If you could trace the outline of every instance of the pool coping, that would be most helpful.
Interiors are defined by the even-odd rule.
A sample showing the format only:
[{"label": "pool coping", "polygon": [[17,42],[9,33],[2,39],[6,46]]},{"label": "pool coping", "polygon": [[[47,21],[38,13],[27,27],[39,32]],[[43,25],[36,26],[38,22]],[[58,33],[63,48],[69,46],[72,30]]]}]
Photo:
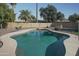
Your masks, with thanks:
[{"label": "pool coping", "polygon": [[[11,36],[16,35],[17,35],[28,32],[28,31],[35,30],[35,28],[33,29],[19,30],[19,31],[6,34],[0,37],[0,39],[3,43],[3,45],[0,49],[0,56],[16,56],[15,50],[16,52],[17,43],[15,39],[10,38]],[[66,53],[65,56],[75,56],[77,51],[79,47],[79,43],[78,40],[79,42],[78,37],[79,36],[71,34],[59,31],[57,31],[50,29],[46,29],[51,31],[54,32],[68,35],[70,36],[68,39],[64,40],[64,44],[66,49]]]}]

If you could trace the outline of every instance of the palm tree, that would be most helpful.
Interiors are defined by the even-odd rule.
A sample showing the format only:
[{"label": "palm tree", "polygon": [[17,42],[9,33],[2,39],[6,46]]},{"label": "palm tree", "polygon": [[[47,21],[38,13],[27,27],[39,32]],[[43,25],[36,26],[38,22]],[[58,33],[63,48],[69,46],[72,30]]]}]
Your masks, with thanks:
[{"label": "palm tree", "polygon": [[26,23],[26,21],[30,22],[32,17],[33,17],[31,14],[31,12],[27,10],[22,10],[21,9],[20,14],[18,18],[22,19],[20,20],[25,20]]}]

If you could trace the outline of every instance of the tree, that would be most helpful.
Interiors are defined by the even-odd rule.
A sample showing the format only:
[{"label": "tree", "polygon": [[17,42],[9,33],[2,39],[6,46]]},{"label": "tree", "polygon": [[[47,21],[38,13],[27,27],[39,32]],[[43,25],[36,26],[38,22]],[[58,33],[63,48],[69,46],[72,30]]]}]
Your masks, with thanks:
[{"label": "tree", "polygon": [[56,18],[57,13],[57,9],[52,5],[48,4],[47,7],[43,8],[42,6],[39,11],[40,11],[40,16],[44,18],[43,19],[47,22],[51,22],[55,21],[57,17]]},{"label": "tree", "polygon": [[64,14],[60,12],[58,12],[57,15],[57,20],[58,20],[62,21],[64,18]]},{"label": "tree", "polygon": [[[63,19],[64,21],[64,14],[60,12],[58,12],[57,15],[57,20],[60,20],[62,22]],[[61,22],[60,27],[60,29],[63,29],[63,26]]]},{"label": "tree", "polygon": [[9,7],[8,8],[7,4],[0,4],[0,17],[1,21],[4,21],[5,13]]},{"label": "tree", "polygon": [[79,14],[76,19],[78,22],[79,20]]},{"label": "tree", "polygon": [[10,22],[14,22],[15,18],[15,15],[12,9],[8,9],[6,13],[5,11],[5,18],[4,16],[5,20],[5,21]]},{"label": "tree", "polygon": [[25,22],[30,22],[34,19],[36,18],[32,15],[31,16],[31,12],[27,10],[22,10],[21,9],[20,14],[18,18],[22,19],[20,20],[25,20]]},{"label": "tree", "polygon": [[[16,18],[15,16],[17,15],[15,14],[15,10],[14,10],[16,5],[16,3],[10,3],[11,6],[12,6],[12,10],[13,10],[12,12],[14,13],[14,14],[12,18],[14,18],[15,19]],[[15,18],[14,17],[15,17]]]},{"label": "tree", "polygon": [[10,4],[12,7],[13,11],[14,11],[16,4],[17,3],[10,3]]},{"label": "tree", "polygon": [[[15,18],[13,10],[10,8],[8,4],[4,3],[0,3],[0,21],[1,25],[3,24],[3,25],[7,23],[9,21],[14,21],[15,19],[13,18]],[[2,27],[2,26],[1,26],[1,27]]]},{"label": "tree", "polygon": [[36,22],[36,19],[34,15],[31,15],[31,22]]},{"label": "tree", "polygon": [[71,15],[67,18],[72,22],[77,22],[78,19],[79,21],[78,16],[79,18],[79,15],[75,13]]}]

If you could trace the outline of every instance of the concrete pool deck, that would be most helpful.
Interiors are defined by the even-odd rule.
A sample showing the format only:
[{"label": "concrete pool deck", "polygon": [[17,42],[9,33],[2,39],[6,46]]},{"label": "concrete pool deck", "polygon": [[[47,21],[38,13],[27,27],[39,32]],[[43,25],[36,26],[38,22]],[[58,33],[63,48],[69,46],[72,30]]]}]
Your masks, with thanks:
[{"label": "concrete pool deck", "polygon": [[[9,37],[11,37],[11,36],[20,34],[28,32],[32,30],[36,30],[34,29],[28,29],[26,30],[19,30],[19,31],[6,34],[0,37],[0,39],[3,43],[3,45],[0,49],[0,56],[15,56],[16,54],[15,53],[17,45],[17,44],[16,40],[15,40]],[[65,56],[75,56],[79,47],[79,43],[78,40],[79,42],[78,37],[79,36],[71,34],[63,32],[51,30],[52,29],[48,29],[48,30],[59,33],[66,34],[70,36],[68,39],[64,40],[64,44],[66,49],[66,53]]]}]

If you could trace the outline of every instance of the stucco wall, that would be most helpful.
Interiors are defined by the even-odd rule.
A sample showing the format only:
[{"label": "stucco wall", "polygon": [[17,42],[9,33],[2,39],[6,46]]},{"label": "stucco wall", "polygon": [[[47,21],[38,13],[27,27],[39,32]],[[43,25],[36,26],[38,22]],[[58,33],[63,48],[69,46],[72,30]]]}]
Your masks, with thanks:
[{"label": "stucco wall", "polygon": [[36,28],[40,27],[41,28],[46,27],[51,25],[51,23],[8,23],[8,28],[13,28],[22,26],[20,27],[25,28]]},{"label": "stucco wall", "polygon": [[59,23],[61,22],[51,23],[14,23],[10,22],[12,23],[8,23],[8,28],[12,28],[12,29],[16,27],[20,27],[21,26],[23,28],[39,28],[37,27],[42,28],[49,26],[48,27],[52,26],[53,27],[60,27],[61,23],[63,27],[63,28],[67,28],[76,29],[78,28],[78,24],[76,23],[65,22]]},{"label": "stucco wall", "polygon": [[74,23],[66,22],[55,22],[57,23],[52,23],[52,26],[58,26],[62,24],[64,28],[77,28],[78,26],[78,24],[73,22]]}]

